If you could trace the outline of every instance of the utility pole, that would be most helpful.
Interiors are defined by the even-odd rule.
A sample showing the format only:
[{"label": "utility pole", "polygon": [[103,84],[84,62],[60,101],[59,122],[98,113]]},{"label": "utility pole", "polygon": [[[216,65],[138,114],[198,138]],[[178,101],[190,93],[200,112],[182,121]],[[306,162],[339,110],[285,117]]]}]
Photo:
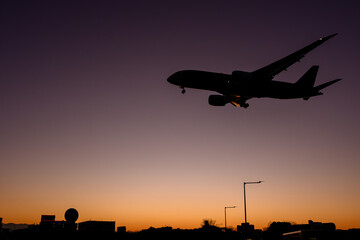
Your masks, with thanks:
[{"label": "utility pole", "polygon": [[246,184],[259,184],[265,181],[258,181],[256,182],[244,182],[244,207],[245,219],[245,223],[247,223],[247,219],[246,206],[246,189],[245,191]]},{"label": "utility pole", "polygon": [[225,212],[225,231],[227,227],[226,220],[226,212],[227,208],[236,208],[236,206],[232,206],[230,207],[226,207],[224,208]]}]

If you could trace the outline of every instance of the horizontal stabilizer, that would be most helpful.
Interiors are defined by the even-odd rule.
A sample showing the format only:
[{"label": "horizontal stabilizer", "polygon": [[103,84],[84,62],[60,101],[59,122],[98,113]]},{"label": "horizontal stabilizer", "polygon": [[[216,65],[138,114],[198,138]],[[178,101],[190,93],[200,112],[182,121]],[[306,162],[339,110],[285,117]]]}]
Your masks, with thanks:
[{"label": "horizontal stabilizer", "polygon": [[337,80],[333,80],[328,82],[315,87],[314,90],[316,91],[320,91],[320,90],[325,88],[341,80],[342,79],[335,79]]}]

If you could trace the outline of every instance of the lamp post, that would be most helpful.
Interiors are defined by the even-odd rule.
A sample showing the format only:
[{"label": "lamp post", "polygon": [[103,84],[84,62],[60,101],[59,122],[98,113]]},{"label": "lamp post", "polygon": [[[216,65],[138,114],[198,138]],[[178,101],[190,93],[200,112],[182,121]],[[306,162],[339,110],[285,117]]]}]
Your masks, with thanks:
[{"label": "lamp post", "polygon": [[246,184],[259,184],[265,181],[258,181],[256,182],[244,182],[244,205],[245,219],[245,223],[247,223],[247,219],[246,206],[246,192],[245,188]]},{"label": "lamp post", "polygon": [[232,206],[230,207],[226,207],[224,208],[225,212],[225,231],[227,227],[226,222],[226,209],[229,208],[236,208],[236,206]]}]

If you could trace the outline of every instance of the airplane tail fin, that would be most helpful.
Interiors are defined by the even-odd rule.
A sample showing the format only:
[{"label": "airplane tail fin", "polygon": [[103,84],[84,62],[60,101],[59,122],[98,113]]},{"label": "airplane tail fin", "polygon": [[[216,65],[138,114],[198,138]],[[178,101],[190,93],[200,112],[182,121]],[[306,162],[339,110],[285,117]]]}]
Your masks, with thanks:
[{"label": "airplane tail fin", "polygon": [[325,83],[318,86],[314,87],[314,90],[317,92],[337,82],[341,80],[342,79],[335,79],[337,80],[333,80]]},{"label": "airplane tail fin", "polygon": [[306,91],[310,90],[313,88],[317,74],[319,67],[320,66],[314,65],[295,83],[295,86],[299,89]]}]

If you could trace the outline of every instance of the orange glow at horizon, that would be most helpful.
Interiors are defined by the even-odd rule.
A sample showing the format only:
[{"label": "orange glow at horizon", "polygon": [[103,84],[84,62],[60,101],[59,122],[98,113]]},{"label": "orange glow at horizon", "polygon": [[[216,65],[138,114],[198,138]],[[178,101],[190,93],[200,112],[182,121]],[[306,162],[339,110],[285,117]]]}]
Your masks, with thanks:
[{"label": "orange glow at horizon", "polygon": [[[8,199],[3,197],[1,202],[6,202],[6,208],[0,207],[4,223],[16,223],[39,224],[40,216],[46,214],[56,215],[56,220],[64,220],[64,213],[68,208],[73,207],[79,211],[79,218],[77,222],[92,220],[107,221],[116,221],[116,226],[126,226],[129,231],[137,231],[151,227],[159,227],[170,226],[174,228],[191,229],[200,227],[203,219],[213,219],[220,228],[224,226],[224,206],[236,205],[237,208],[227,210],[227,226],[235,228],[244,221],[244,213],[241,188],[235,193],[229,198],[223,196],[228,189],[222,191],[219,185],[215,191],[214,186],[204,189],[204,184],[200,192],[196,187],[185,190],[168,189],[168,191],[163,191],[169,187],[165,183],[164,187],[157,186],[150,189],[131,193],[126,199],[123,194],[105,190],[102,195],[94,195],[84,192],[82,197],[78,196],[69,198],[57,196],[51,197],[57,191],[62,190],[54,188],[54,192],[49,192],[42,194],[38,193],[29,197],[24,203],[25,196],[19,195]],[[343,196],[334,196],[331,201],[324,204],[323,200],[328,198],[326,192],[308,191],[309,196],[305,199],[302,193],[294,189],[287,189],[288,194],[283,194],[267,182],[262,185],[247,188],[247,203],[248,221],[259,229],[265,229],[272,221],[286,221],[299,224],[306,223],[310,220],[322,222],[332,222],[336,224],[337,229],[359,228],[358,221],[359,211],[350,206],[355,204],[354,199]],[[349,204],[340,209],[338,207],[342,201],[347,201]],[[272,188],[273,194],[268,188]],[[323,195],[323,199],[318,198]]]},{"label": "orange glow at horizon", "polygon": [[[91,220],[102,221],[116,221],[116,227],[125,225],[128,231],[138,231],[152,227],[158,228],[168,226],[175,228],[186,229],[192,229],[201,227],[202,221],[205,219],[210,219],[215,220],[217,226],[224,227],[224,214],[220,214],[223,211],[217,210],[206,214],[196,214],[192,215],[188,211],[189,215],[183,214],[183,216],[179,215],[172,216],[152,213],[152,215],[142,215],[142,213],[135,212],[130,216],[118,217],[113,214],[91,215],[83,214],[83,216],[79,216],[77,223]],[[273,218],[269,217],[256,212],[252,212],[252,217],[249,219],[250,223],[254,225],[256,229],[266,229],[272,221],[279,222],[290,222],[293,224],[304,224],[311,220],[325,223],[332,222],[336,224],[336,228],[339,229],[345,230],[353,228],[359,228],[358,224],[358,218],[354,217],[350,218],[346,216],[334,217],[327,217],[325,218],[318,214],[313,214],[309,215],[300,213],[289,215],[278,215]],[[9,217],[3,217],[3,223],[10,223],[39,224],[41,215],[49,214],[50,215],[56,215],[56,220],[64,220],[63,213],[60,211],[39,211],[40,214],[34,217],[27,217],[20,213]],[[233,213],[227,212],[227,227],[236,229],[236,226],[241,224],[243,221],[243,214]]]}]

